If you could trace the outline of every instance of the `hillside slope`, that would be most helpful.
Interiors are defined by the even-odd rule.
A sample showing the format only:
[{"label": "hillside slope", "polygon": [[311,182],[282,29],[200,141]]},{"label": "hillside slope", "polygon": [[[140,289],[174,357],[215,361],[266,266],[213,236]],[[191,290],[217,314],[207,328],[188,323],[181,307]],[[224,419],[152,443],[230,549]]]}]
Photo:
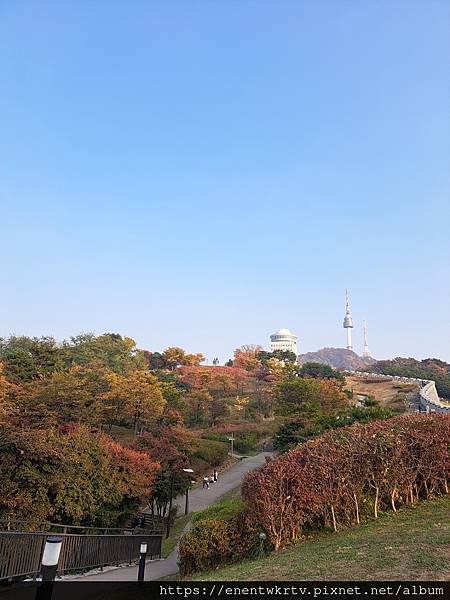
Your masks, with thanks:
[{"label": "hillside slope", "polygon": [[450,496],[420,503],[412,508],[405,508],[395,513],[383,513],[379,519],[336,533],[323,533],[285,550],[259,560],[249,560],[205,574],[199,574],[194,579],[227,581],[306,580],[446,580],[450,571],[450,523],[448,517],[450,510]]},{"label": "hillside slope", "polygon": [[362,369],[376,362],[374,358],[363,358],[351,350],[348,350],[344,348],[333,348],[323,348],[315,352],[311,352],[299,355],[298,359],[300,364],[307,362],[318,362],[327,364],[337,369],[350,370],[355,370]]}]

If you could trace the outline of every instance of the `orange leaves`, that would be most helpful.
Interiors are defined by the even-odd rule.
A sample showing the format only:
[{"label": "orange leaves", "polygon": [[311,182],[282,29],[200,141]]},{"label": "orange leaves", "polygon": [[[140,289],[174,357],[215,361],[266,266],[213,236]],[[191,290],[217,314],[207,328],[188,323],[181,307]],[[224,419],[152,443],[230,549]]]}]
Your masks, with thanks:
[{"label": "orange leaves", "polygon": [[249,372],[242,368],[236,367],[208,366],[183,366],[179,368],[179,380],[192,389],[208,389],[211,393],[220,392],[230,392],[239,388],[251,375]]},{"label": "orange leaves", "polygon": [[234,352],[233,366],[250,372],[254,372],[261,366],[261,362],[259,358],[259,354],[262,350],[262,347],[258,345],[248,345],[237,348]]}]

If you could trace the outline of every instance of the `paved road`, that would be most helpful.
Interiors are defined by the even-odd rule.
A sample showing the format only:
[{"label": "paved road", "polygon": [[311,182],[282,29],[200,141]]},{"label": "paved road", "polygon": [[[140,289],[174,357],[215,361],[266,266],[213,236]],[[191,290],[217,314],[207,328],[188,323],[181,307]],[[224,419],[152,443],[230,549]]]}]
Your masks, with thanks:
[{"label": "paved road", "polygon": [[[244,475],[248,472],[263,465],[267,456],[271,453],[261,453],[255,456],[243,459],[226,471],[219,474],[218,481],[207,489],[197,487],[191,490],[189,501],[189,512],[201,510],[218,501],[221,496],[239,486]],[[166,559],[154,561],[148,561],[145,572],[145,580],[156,580],[178,573],[178,545]],[[98,572],[70,578],[72,579],[92,581],[137,581],[137,566],[112,568],[103,572]],[[179,515],[184,513],[184,495],[175,499],[175,503],[179,508]],[[186,529],[190,528],[188,523]]]}]

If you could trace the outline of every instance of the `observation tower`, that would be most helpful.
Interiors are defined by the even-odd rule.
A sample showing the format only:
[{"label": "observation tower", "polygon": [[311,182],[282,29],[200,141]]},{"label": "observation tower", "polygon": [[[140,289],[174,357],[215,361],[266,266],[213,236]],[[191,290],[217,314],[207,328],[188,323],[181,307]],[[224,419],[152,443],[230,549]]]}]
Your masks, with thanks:
[{"label": "observation tower", "polygon": [[344,319],[343,324],[344,329],[346,329],[347,335],[347,344],[346,348],[349,350],[353,350],[351,334],[351,329],[354,327],[352,317],[350,312],[349,303],[348,291],[346,288],[346,310]]},{"label": "observation tower", "polygon": [[367,321],[364,321],[363,332],[363,352],[362,356],[365,358],[369,358],[370,357],[370,353],[368,345],[367,327],[366,322]]}]

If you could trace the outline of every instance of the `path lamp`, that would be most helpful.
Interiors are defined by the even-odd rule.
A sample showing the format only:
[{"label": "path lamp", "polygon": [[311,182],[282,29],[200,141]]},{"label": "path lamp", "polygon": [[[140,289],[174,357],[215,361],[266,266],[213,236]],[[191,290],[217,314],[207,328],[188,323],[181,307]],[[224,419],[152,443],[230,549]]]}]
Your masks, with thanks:
[{"label": "path lamp", "polygon": [[144,581],[144,576],[146,560],[147,548],[147,542],[141,542],[140,547],[140,555],[138,573],[138,582],[140,583]]},{"label": "path lamp", "polygon": [[[166,539],[170,536],[170,518],[172,509],[173,495],[174,479],[175,475],[175,471],[172,471],[171,476],[170,486],[169,507],[167,522]],[[182,471],[186,473],[194,473],[193,469],[189,468],[183,468]],[[188,491],[186,491],[186,507],[188,504],[188,496],[187,498]]]},{"label": "path lamp", "polygon": [[62,543],[62,536],[48,536],[46,539],[42,558],[40,571],[42,579],[41,583],[38,588],[35,596],[36,600],[50,600],[53,590],[54,581],[58,566]]},{"label": "path lamp", "polygon": [[233,448],[234,442],[234,438],[233,433],[228,439],[231,443],[231,456],[233,459],[233,454],[234,446]]},{"label": "path lamp", "polygon": [[[196,483],[190,480],[189,479],[188,485],[186,489],[185,502],[185,515],[189,514],[188,513],[189,507],[189,488],[192,483]],[[193,469],[187,468],[189,469],[183,469],[184,472],[189,473],[189,474],[194,472]]]},{"label": "path lamp", "polygon": [[260,560],[263,556],[264,552],[264,543],[267,537],[266,533],[264,532],[260,532],[258,537],[259,537],[260,542],[259,555]]}]

